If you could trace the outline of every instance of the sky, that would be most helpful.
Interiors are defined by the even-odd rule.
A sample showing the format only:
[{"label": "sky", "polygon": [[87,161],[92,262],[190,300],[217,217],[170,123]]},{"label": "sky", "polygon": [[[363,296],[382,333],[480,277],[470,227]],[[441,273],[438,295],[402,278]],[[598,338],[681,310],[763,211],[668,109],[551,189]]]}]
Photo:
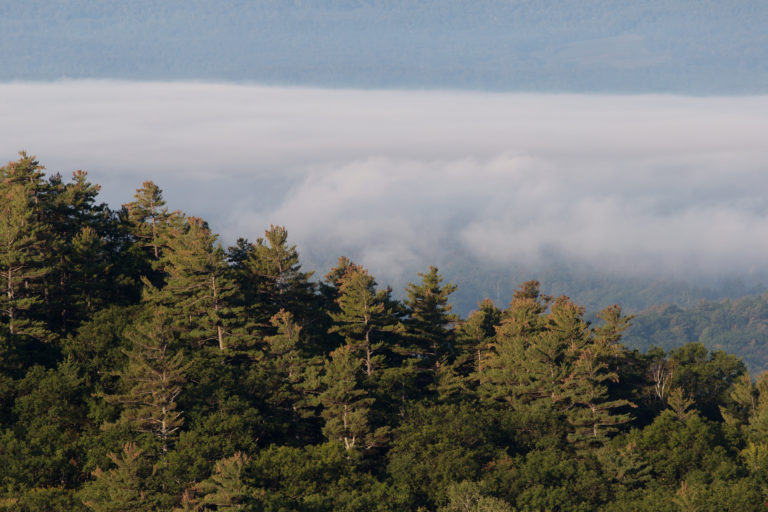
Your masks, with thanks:
[{"label": "sky", "polygon": [[640,275],[700,276],[714,273],[746,275],[768,271],[768,205],[764,196],[768,186],[768,96],[696,97],[661,95],[591,95],[334,89],[195,82],[127,82],[103,80],[0,83],[0,158],[10,162],[22,148],[35,155],[50,172],[88,171],[91,180],[104,186],[101,197],[113,207],[129,201],[143,180],[152,179],[164,190],[169,207],[207,219],[226,246],[240,236],[254,240],[271,224],[285,225],[307,261],[320,268],[344,254],[369,267],[380,282],[400,283],[432,264],[444,265],[455,254],[467,255],[495,265],[539,265],[555,257],[605,270]]},{"label": "sky", "polygon": [[651,0],[641,2],[464,0],[380,1],[319,0],[311,2],[229,0],[105,1],[10,0],[0,3],[0,162],[13,160],[22,148],[37,156],[50,172],[87,171],[113,209],[129,201],[143,181],[152,179],[164,190],[169,207],[207,219],[225,246],[242,237],[256,240],[271,223],[286,226],[307,267],[324,274],[343,254],[370,268],[381,284],[392,284],[397,294],[432,263],[460,287],[456,298],[465,312],[486,294],[505,303],[517,282],[541,278],[546,292],[567,294],[592,308],[613,300],[641,308],[658,301],[684,303],[762,291],[768,283],[768,210],[763,192],[768,183],[768,5],[765,1]]},{"label": "sky", "polygon": [[621,2],[601,0],[327,0],[298,1],[272,0],[133,0],[129,2],[106,2],[102,0],[5,0],[0,3],[0,80],[50,80],[68,77],[144,80],[218,80],[329,87],[457,89],[512,91],[609,93],[750,94],[768,92],[768,4],[763,0],[650,0]]}]

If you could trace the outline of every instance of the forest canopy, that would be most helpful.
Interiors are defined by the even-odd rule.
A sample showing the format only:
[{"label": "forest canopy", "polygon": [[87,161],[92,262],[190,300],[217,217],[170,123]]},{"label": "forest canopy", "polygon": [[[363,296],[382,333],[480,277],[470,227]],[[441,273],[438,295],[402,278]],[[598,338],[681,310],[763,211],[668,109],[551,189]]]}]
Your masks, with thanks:
[{"label": "forest canopy", "polygon": [[[285,227],[269,226],[255,242],[242,238],[225,248],[205,220],[168,208],[158,185],[147,180],[136,191],[132,201],[115,210],[97,200],[100,188],[79,170],[68,178],[46,173],[35,157],[24,152],[0,169],[0,510],[44,511],[367,510],[491,511],[540,510],[764,510],[768,487],[768,378],[749,374],[742,359],[696,342],[658,348],[664,341],[636,329],[648,350],[629,349],[621,340],[633,321],[617,304],[604,309],[589,323],[585,310],[565,296],[546,296],[537,281],[522,282],[503,307],[485,299],[464,319],[452,312],[451,295],[456,290],[433,265],[414,277],[400,300],[363,265],[344,257],[323,277],[305,269]],[[720,324],[762,305],[744,302],[729,303]],[[657,322],[671,314],[660,309]],[[693,330],[678,338],[690,342]]]}]

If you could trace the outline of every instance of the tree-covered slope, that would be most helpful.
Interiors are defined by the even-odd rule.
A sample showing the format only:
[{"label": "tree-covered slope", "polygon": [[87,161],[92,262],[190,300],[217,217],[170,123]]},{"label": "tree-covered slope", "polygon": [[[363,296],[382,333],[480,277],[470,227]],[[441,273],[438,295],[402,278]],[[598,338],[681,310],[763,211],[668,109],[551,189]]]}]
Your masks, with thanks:
[{"label": "tree-covered slope", "polygon": [[702,301],[692,308],[682,308],[671,305],[657,306],[637,314],[624,339],[628,345],[645,350],[653,346],[669,349],[691,342],[700,342],[711,350],[723,350],[737,355],[743,359],[752,372],[759,373],[768,369],[768,294],[716,302]]},{"label": "tree-covered slope", "polygon": [[[451,301],[455,289],[434,266],[417,275],[400,301],[361,264],[342,257],[327,275],[315,277],[304,268],[284,226],[271,226],[254,242],[243,239],[224,249],[206,221],[169,208],[158,185],[147,180],[118,211],[97,202],[99,189],[84,173],[46,176],[34,157],[24,153],[0,171],[0,511],[325,511],[710,510],[763,510],[768,492],[768,381],[765,375],[752,379],[740,358],[693,342],[671,350],[630,351],[621,341],[631,322],[618,305],[604,308],[590,325],[583,308],[564,296],[546,296],[537,281],[523,282],[500,307],[485,299],[464,319],[453,312]],[[734,310],[762,307],[742,300]]]}]

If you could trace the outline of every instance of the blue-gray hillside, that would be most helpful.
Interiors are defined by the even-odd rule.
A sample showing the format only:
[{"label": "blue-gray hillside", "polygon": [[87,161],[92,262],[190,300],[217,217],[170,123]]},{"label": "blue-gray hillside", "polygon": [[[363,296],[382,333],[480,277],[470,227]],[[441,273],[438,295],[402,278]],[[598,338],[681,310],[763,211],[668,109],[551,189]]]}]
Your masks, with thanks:
[{"label": "blue-gray hillside", "polygon": [[420,2],[331,0],[308,2],[222,0],[215,2],[192,0],[109,2],[93,0],[13,0],[0,3],[0,80],[43,80],[64,78],[116,78],[146,80],[233,80],[324,86],[458,88],[504,90],[711,93],[752,93],[768,91],[768,3],[753,0],[730,2],[707,0],[612,2],[604,0],[565,1],[429,0]]}]

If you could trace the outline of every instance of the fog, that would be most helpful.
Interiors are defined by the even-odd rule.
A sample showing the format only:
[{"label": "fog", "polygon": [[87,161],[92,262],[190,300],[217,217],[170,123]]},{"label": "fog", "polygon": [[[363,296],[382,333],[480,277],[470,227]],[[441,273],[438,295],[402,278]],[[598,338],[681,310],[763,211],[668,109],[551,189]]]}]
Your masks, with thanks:
[{"label": "fog", "polygon": [[227,245],[240,235],[255,240],[269,224],[283,224],[308,260],[322,268],[344,253],[369,266],[381,282],[399,281],[431,263],[444,264],[452,255],[466,254],[493,265],[540,265],[551,257],[606,270],[641,275],[751,275],[765,271],[768,251],[768,97],[697,97],[503,94],[462,92],[330,90],[201,83],[142,83],[99,81],[0,84],[0,159],[11,161],[22,148],[36,155],[50,172],[88,171],[91,180],[103,186],[102,198],[115,208],[128,201],[143,180],[151,179],[163,188],[170,207],[208,219]]}]

